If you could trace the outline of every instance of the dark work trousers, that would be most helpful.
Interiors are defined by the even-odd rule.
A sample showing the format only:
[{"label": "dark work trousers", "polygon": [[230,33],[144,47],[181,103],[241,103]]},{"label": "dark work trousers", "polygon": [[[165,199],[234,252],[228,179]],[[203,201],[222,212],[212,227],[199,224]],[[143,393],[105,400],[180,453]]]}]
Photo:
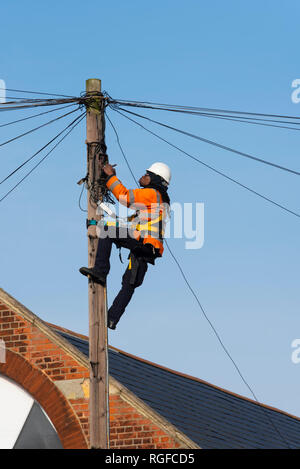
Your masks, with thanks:
[{"label": "dark work trousers", "polygon": [[110,267],[110,257],[113,242],[118,248],[123,247],[129,249],[131,253],[130,256],[130,262],[122,278],[122,287],[112,304],[108,312],[108,320],[116,324],[120,319],[131,299],[136,288],[142,284],[148,267],[146,261],[143,257],[143,253],[144,247],[141,241],[132,238],[126,228],[121,228],[117,229],[109,227],[107,231],[102,230],[99,240],[95,263],[95,269],[106,275],[109,273]]}]

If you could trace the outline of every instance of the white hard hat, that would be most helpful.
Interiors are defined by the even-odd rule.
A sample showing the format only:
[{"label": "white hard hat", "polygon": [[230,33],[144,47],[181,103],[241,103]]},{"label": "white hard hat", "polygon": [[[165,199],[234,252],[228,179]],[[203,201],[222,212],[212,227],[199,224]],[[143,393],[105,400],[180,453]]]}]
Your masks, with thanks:
[{"label": "white hard hat", "polygon": [[171,179],[171,171],[169,167],[165,164],[161,162],[157,162],[153,164],[152,164],[147,170],[161,177],[169,184]]}]

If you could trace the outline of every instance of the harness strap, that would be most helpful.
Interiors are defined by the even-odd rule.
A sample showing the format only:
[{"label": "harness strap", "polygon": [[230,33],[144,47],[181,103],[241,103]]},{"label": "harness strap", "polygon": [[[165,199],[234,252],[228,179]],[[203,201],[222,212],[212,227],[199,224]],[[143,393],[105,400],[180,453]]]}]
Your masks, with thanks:
[{"label": "harness strap", "polygon": [[[161,204],[160,203],[160,192],[154,189],[156,193],[157,205],[157,207],[154,214],[158,215],[155,219],[151,220],[149,220],[145,223],[141,222],[136,225],[135,229],[138,231],[145,231],[149,232],[158,233],[159,239],[162,240],[164,235],[163,222],[163,214],[161,209],[160,208]],[[154,225],[159,225],[157,226],[152,226]]]},{"label": "harness strap", "polygon": [[161,215],[155,219],[142,224],[140,222],[136,227],[136,229],[139,231],[149,231],[158,232],[159,230],[159,228],[158,227],[154,227],[151,225],[156,224],[161,221],[162,221],[162,215]]}]

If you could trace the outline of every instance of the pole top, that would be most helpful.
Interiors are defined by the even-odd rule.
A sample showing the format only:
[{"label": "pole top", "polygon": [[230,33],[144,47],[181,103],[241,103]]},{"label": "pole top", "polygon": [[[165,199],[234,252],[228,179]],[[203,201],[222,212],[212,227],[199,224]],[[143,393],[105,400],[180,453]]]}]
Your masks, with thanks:
[{"label": "pole top", "polygon": [[86,91],[87,93],[94,92],[101,92],[101,80],[99,79],[90,79],[86,80]]}]

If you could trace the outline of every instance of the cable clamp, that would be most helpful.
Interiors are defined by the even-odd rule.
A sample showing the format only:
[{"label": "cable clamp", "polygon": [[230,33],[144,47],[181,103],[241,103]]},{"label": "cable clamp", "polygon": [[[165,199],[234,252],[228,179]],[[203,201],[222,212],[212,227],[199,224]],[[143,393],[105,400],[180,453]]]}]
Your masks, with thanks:
[{"label": "cable clamp", "polygon": [[76,183],[79,185],[81,185],[87,181],[87,177],[85,177],[81,179]]},{"label": "cable clamp", "polygon": [[89,226],[97,226],[98,221],[94,219],[86,219],[86,227],[88,230]]}]

